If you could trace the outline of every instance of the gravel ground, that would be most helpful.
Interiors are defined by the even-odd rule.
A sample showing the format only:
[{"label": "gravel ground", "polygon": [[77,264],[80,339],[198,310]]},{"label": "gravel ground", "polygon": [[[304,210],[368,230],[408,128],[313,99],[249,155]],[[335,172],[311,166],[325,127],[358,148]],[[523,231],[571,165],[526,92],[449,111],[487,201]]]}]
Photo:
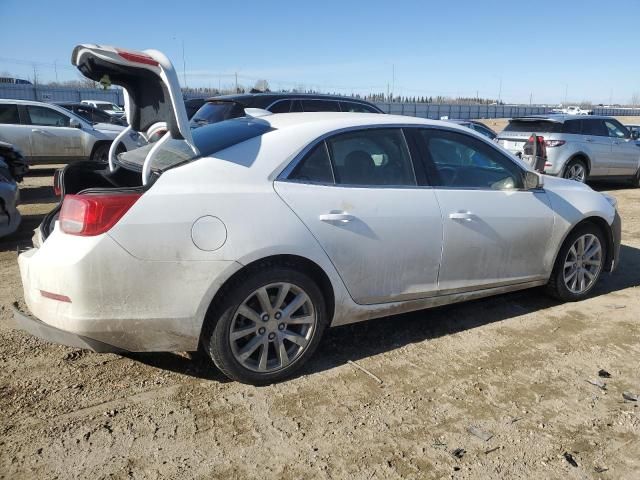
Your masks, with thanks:
[{"label": "gravel ground", "polygon": [[[623,398],[624,391],[640,393],[640,295],[640,189],[608,185],[595,186],[618,197],[623,224],[622,262],[614,274],[603,278],[590,300],[561,305],[535,290],[332,329],[302,375],[281,384],[259,388],[226,381],[205,358],[182,353],[132,354],[125,356],[102,354],[47,344],[11,328],[11,304],[23,296],[16,260],[16,247],[30,245],[31,232],[55,201],[51,196],[51,170],[39,170],[25,180],[22,189],[24,223],[18,234],[0,241],[0,479],[67,478],[270,478],[287,479],[310,478],[503,478],[640,479],[640,406]],[[605,390],[587,382],[598,379],[606,382]],[[353,365],[351,360],[380,379],[381,383]],[[600,368],[610,373],[611,378],[598,378]]]}]

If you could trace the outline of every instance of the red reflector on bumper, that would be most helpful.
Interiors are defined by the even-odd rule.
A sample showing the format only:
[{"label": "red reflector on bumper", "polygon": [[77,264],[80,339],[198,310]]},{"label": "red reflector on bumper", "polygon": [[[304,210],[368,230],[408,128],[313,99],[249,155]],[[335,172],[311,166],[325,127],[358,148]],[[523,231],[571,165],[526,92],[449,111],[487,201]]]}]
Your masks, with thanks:
[{"label": "red reflector on bumper", "polygon": [[64,295],[58,294],[53,293],[42,290],[40,290],[41,295],[46,298],[63,302],[71,303],[71,301],[69,297]]}]

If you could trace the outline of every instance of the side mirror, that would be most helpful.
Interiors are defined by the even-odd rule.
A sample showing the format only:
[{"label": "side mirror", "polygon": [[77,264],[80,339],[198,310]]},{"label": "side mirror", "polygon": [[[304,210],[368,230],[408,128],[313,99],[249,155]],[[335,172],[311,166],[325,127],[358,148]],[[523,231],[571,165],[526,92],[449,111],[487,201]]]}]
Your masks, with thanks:
[{"label": "side mirror", "polygon": [[77,120],[72,118],[70,121],[69,126],[72,128],[82,128],[82,127],[81,123]]},{"label": "side mirror", "polygon": [[525,172],[524,185],[524,190],[532,190],[542,188],[544,184],[543,177],[537,173],[530,171]]},{"label": "side mirror", "polygon": [[631,133],[631,139],[634,140],[638,140],[640,137],[640,131],[636,130],[633,130]]}]

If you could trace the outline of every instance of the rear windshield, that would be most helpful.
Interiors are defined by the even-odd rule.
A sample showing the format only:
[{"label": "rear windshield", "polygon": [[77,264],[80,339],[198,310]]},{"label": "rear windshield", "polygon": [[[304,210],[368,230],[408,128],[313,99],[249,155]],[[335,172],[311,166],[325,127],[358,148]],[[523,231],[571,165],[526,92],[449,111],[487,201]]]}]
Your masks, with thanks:
[{"label": "rear windshield", "polygon": [[554,122],[543,120],[511,120],[504,130],[505,132],[546,133],[562,133],[562,123]]},{"label": "rear windshield", "polygon": [[[155,155],[152,164],[152,170],[161,170],[205,156],[211,155],[252,138],[260,136],[269,131],[273,130],[268,124],[259,120],[234,119],[204,126],[200,128],[192,128],[192,134],[194,142],[201,155],[196,156],[185,140],[171,139],[162,145]],[[150,143],[140,148],[119,154],[117,158],[119,163],[126,167],[132,167],[136,170],[141,170],[146,156],[156,143]]]},{"label": "rear windshield", "polygon": [[226,102],[206,102],[193,116],[191,123],[191,127],[198,127],[209,124],[220,122],[234,117],[244,116],[244,111],[239,105],[234,102],[224,101]]}]

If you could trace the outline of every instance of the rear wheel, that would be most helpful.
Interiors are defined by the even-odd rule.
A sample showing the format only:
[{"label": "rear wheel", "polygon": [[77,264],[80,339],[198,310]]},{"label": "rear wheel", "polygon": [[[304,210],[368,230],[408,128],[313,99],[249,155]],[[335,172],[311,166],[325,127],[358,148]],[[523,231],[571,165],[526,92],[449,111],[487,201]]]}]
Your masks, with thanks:
[{"label": "rear wheel", "polygon": [[263,385],[279,381],[291,376],[300,368],[316,349],[326,324],[326,308],[322,293],[314,281],[306,275],[289,267],[272,266],[251,274],[235,284],[228,290],[212,313],[203,341],[203,346],[218,368],[229,378],[245,383]]},{"label": "rear wheel", "polygon": [[604,266],[606,255],[606,244],[601,230],[593,224],[586,224],[577,228],[568,236],[559,252],[551,277],[547,286],[548,293],[561,301],[578,301],[586,297],[596,284]]},{"label": "rear wheel", "polygon": [[[108,157],[110,148],[110,144],[106,143],[97,146],[94,150],[92,154],[91,159],[93,161],[104,163],[108,163]],[[116,154],[122,153],[127,150],[121,142],[116,149]]]},{"label": "rear wheel", "polygon": [[581,160],[576,159],[570,161],[565,168],[563,178],[569,179],[583,183],[587,180],[587,168],[585,163]]},{"label": "rear wheel", "polygon": [[640,186],[640,168],[636,173],[631,179],[631,183],[633,187],[639,188]]}]

